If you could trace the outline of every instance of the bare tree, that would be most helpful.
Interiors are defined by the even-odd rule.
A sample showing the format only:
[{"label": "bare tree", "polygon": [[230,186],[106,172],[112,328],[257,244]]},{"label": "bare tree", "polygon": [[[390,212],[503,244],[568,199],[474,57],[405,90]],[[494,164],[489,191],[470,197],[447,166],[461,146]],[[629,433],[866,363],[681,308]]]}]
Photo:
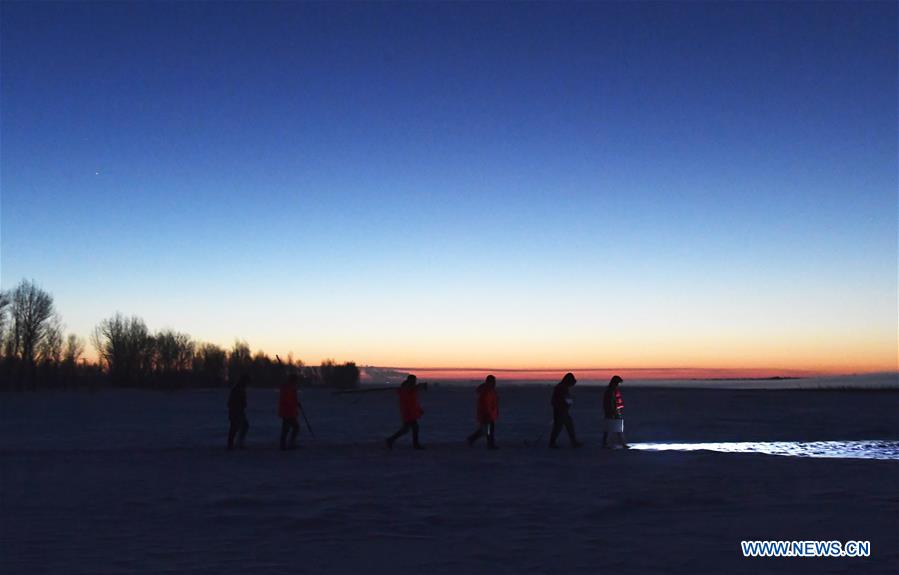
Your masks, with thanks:
[{"label": "bare tree", "polygon": [[171,330],[164,330],[159,332],[153,337],[154,343],[154,366],[156,371],[163,373],[181,372],[191,370],[195,344],[189,335]]},{"label": "bare tree", "polygon": [[92,342],[98,353],[100,359],[106,366],[113,379],[120,383],[132,383],[141,378],[147,371],[152,363],[153,340],[143,320],[135,316],[128,318],[117,312],[113,317],[101,321],[92,333]]},{"label": "bare tree", "polygon": [[59,315],[55,313],[46,324],[44,336],[39,344],[37,356],[40,361],[46,363],[57,364],[61,363],[63,350],[64,325]]},{"label": "bare tree", "polygon": [[22,280],[10,295],[10,312],[11,320],[10,331],[7,341],[7,350],[8,354],[29,364],[33,364],[37,351],[52,329],[52,319],[54,315],[53,297],[39,287],[32,281]]},{"label": "bare tree", "polygon": [[66,365],[75,366],[82,356],[85,350],[85,347],[83,339],[74,334],[69,334],[66,339],[63,352],[63,361]]},{"label": "bare tree", "polygon": [[340,388],[351,388],[358,387],[360,380],[360,371],[354,362],[347,362],[342,364],[338,364],[333,360],[322,360],[319,370],[322,382],[325,386]]},{"label": "bare tree", "polygon": [[200,376],[209,384],[216,384],[222,382],[225,378],[227,362],[227,353],[223,348],[211,343],[205,343],[198,346],[193,363],[193,370],[195,374]]},{"label": "bare tree", "polygon": [[61,368],[62,382],[63,386],[67,388],[76,384],[79,370],[78,363],[84,353],[85,347],[84,342],[81,338],[74,334],[69,334],[67,337],[63,346]]},{"label": "bare tree", "polygon": [[237,380],[241,374],[249,372],[253,362],[250,348],[247,342],[237,340],[234,344],[228,358],[228,363],[229,379],[233,381]]},{"label": "bare tree", "polygon": [[[8,323],[8,314],[10,302],[10,298],[8,293],[4,291],[0,291],[0,342],[6,342],[6,331]],[[2,353],[2,349],[0,349],[0,353]]]}]

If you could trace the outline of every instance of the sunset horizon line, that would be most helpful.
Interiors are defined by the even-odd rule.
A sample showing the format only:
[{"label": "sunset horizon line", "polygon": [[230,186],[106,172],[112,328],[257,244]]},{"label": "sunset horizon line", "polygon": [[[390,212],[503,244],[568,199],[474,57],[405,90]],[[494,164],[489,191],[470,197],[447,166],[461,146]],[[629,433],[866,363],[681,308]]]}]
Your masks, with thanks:
[{"label": "sunset horizon line", "polygon": [[433,367],[360,365],[363,369],[370,368],[401,372],[411,372],[424,373],[435,379],[453,379],[452,375],[466,379],[478,374],[513,374],[526,376],[516,379],[545,379],[550,373],[556,373],[560,376],[567,372],[586,374],[581,376],[582,379],[591,379],[600,374],[622,374],[641,375],[640,379],[658,380],[669,379],[693,379],[702,380],[725,379],[765,379],[887,375],[898,375],[899,370],[878,369],[837,370],[781,368],[712,368],[690,367],[622,367],[516,368],[464,367]]}]

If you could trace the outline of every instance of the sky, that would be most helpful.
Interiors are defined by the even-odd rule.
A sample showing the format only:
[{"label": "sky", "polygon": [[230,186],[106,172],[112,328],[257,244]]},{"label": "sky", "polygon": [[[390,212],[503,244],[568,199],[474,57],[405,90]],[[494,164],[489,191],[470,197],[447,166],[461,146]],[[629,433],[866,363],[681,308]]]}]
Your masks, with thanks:
[{"label": "sky", "polygon": [[227,347],[239,338],[274,355],[290,352],[310,364],[326,358],[383,366],[532,369],[623,368],[772,372],[857,372],[897,370],[897,5],[893,3],[674,3],[576,4],[252,3],[3,3],[0,7],[0,288],[31,278],[52,294],[68,330],[87,338],[97,322],[117,312],[141,316],[152,330],[172,328]]}]

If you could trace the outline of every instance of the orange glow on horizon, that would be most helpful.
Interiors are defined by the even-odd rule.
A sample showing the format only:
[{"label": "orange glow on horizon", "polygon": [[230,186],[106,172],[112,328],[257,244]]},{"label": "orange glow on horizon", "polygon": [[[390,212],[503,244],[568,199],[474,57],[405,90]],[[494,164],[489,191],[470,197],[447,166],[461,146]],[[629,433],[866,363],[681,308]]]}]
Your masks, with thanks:
[{"label": "orange glow on horizon", "polygon": [[[392,321],[331,324],[314,321],[273,321],[265,325],[249,321],[233,329],[249,344],[254,354],[260,351],[285,358],[290,354],[307,365],[317,365],[323,360],[352,361],[361,366],[401,366],[402,370],[421,372],[435,379],[478,379],[490,372],[515,372],[518,379],[555,380],[568,370],[588,379],[606,379],[615,373],[629,379],[689,379],[793,377],[898,372],[896,333],[880,325],[864,328],[837,326],[827,329],[782,325],[778,329],[742,324],[718,328],[708,325],[655,328],[630,324],[623,328],[602,330],[590,324],[573,326],[501,325],[484,320],[464,326],[432,324],[402,316]],[[195,333],[195,340],[211,342],[229,350],[237,338],[218,335],[216,329]],[[95,361],[97,352],[89,347],[86,357]]]},{"label": "orange glow on horizon", "polygon": [[475,368],[427,367],[404,366],[400,367],[381,368],[413,373],[425,379],[442,380],[481,380],[488,374],[492,374],[501,379],[520,381],[554,381],[559,379],[567,372],[572,372],[582,381],[604,381],[617,374],[627,380],[698,380],[731,379],[802,378],[825,376],[873,374],[877,373],[891,373],[895,371],[879,369],[867,370],[820,370],[764,368],[561,368],[553,369]]}]

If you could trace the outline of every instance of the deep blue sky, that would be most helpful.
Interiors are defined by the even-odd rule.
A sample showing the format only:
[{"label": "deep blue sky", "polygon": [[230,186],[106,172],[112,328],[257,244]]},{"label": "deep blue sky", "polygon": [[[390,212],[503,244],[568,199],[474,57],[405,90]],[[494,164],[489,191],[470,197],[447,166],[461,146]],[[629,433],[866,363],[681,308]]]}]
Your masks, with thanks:
[{"label": "deep blue sky", "polygon": [[533,366],[578,365],[695,365],[799,367],[814,369],[884,368],[896,365],[897,197],[897,4],[886,3],[617,4],[18,4],[2,5],[2,154],[2,288],[32,277],[53,293],[69,329],[83,335],[115,310],[144,316],[151,328],[172,327],[227,345],[237,336],[276,353],[292,351],[312,363],[327,355],[380,364]]}]

